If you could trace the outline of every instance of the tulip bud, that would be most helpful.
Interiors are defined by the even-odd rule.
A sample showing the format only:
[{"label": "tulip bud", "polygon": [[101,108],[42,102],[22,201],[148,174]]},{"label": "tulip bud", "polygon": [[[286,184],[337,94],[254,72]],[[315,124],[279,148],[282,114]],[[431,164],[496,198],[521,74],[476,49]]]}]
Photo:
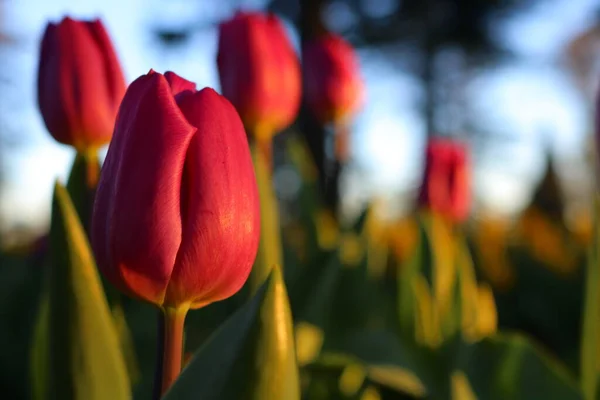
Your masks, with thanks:
[{"label": "tulip bud", "polygon": [[300,66],[294,50],[279,19],[274,14],[246,13],[238,13],[230,20],[220,25],[217,61],[222,93],[237,109],[249,133],[261,139],[270,139],[274,134],[290,125],[297,115],[301,97]]},{"label": "tulip bud", "polygon": [[303,47],[303,71],[304,93],[307,104],[315,116],[324,124],[330,123],[337,124],[345,121],[354,115],[362,104],[364,88],[360,75],[358,61],[354,50],[341,36],[329,34],[308,42]]},{"label": "tulip bud", "polygon": [[133,82],[128,89],[119,110],[114,133],[101,174],[94,207],[91,237],[99,267],[108,280],[124,292],[165,308],[197,308],[231,296],[240,289],[248,277],[257,252],[260,224],[258,191],[248,144],[240,118],[231,104],[209,87],[197,92],[194,84],[169,71],[164,75],[151,71]]},{"label": "tulip bud", "polygon": [[101,21],[77,21],[66,16],[59,24],[49,23],[43,36],[38,74],[38,104],[48,131],[60,143],[72,145],[79,151],[98,147],[110,141],[118,108],[126,88],[125,81],[116,55],[108,35]]},{"label": "tulip bud", "polygon": [[461,143],[451,141],[447,139],[431,139],[427,146],[424,178],[419,197],[419,204],[441,214],[456,222],[461,222],[467,217],[470,205],[470,166],[468,160],[467,148]]}]

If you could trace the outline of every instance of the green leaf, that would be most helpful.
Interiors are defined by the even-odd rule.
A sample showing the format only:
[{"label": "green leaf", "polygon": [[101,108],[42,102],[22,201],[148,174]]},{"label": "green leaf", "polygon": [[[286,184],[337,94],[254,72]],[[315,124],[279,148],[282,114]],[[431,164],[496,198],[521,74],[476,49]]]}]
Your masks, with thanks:
[{"label": "green leaf", "polygon": [[117,334],[120,346],[125,362],[129,379],[132,385],[136,383],[141,379],[141,374],[137,359],[135,352],[135,346],[132,333],[129,328],[124,310],[121,305],[115,303],[111,308],[113,321]]},{"label": "green leaf", "polygon": [[414,397],[419,398],[425,397],[427,392],[423,384],[412,371],[404,368],[393,366],[367,366],[367,376],[370,380],[379,384],[395,390],[395,391],[409,394]]},{"label": "green leaf", "polygon": [[398,305],[398,309],[399,327],[401,335],[406,338],[415,339],[417,305],[413,287],[415,279],[426,266],[430,265],[432,256],[426,231],[421,221],[419,219],[419,239],[413,254],[404,265],[400,266],[400,270],[397,277],[398,291],[397,297]]},{"label": "green leaf", "polygon": [[[66,187],[75,209],[89,238],[89,230],[92,216],[93,204],[100,171],[100,166],[97,150],[92,149],[85,152],[78,152],[75,157]],[[140,377],[139,368],[131,337],[131,332],[122,310],[121,302],[122,294],[100,274],[101,283],[112,313],[125,359],[128,372],[132,383],[137,382]]]},{"label": "green leaf", "polygon": [[581,381],[584,394],[586,400],[596,399],[597,387],[598,371],[600,348],[598,341],[600,340],[600,292],[599,288],[600,284],[600,248],[599,221],[598,216],[600,201],[596,198],[594,210],[595,215],[594,220],[594,230],[592,243],[589,249],[586,272],[585,282],[585,297],[583,315],[583,324],[581,346]]},{"label": "green leaf", "polygon": [[332,315],[334,299],[338,286],[341,266],[336,253],[332,253],[327,261],[310,265],[301,272],[305,273],[301,277],[300,286],[295,287],[295,303],[294,314],[296,326],[296,346],[298,361],[301,366],[317,357],[322,348],[325,332],[329,332],[330,325],[340,321]]},{"label": "green leaf", "polygon": [[312,264],[307,266],[297,284],[294,288],[294,313],[296,321],[304,321],[325,329],[331,320],[331,311],[341,269],[340,262],[337,253],[330,253],[328,259],[323,258],[321,262]]},{"label": "green leaf", "polygon": [[200,399],[207,400],[219,399],[260,400],[268,399],[287,400],[300,400],[299,376],[295,356],[291,314],[286,290],[279,267],[275,267],[264,284],[258,289],[253,298],[224,323],[197,352],[163,399],[172,400]]},{"label": "green leaf", "polygon": [[[319,246],[317,220],[319,217],[319,211],[323,209],[323,200],[320,194],[320,184],[318,178],[318,172],[304,138],[297,134],[291,134],[286,143],[286,155],[301,178],[301,183],[297,198],[297,221],[306,231],[304,259],[312,260],[319,257]],[[287,283],[288,270],[288,265],[286,262],[284,272]]]},{"label": "green leaf", "polygon": [[488,338],[474,344],[464,344],[461,350],[458,368],[465,372],[474,392],[478,398],[494,400],[515,399],[529,400],[533,399],[558,400],[581,399],[582,395],[574,378],[570,376],[566,368],[537,347],[523,336],[515,334],[503,334]]},{"label": "green leaf", "polygon": [[328,399],[337,394],[345,399],[352,398],[362,388],[366,387],[368,383],[375,383],[399,393],[410,395],[410,398],[423,398],[426,394],[426,390],[421,381],[411,370],[393,365],[370,365],[355,357],[342,354],[326,353],[313,363],[308,365],[306,370],[310,372],[310,383],[317,382],[322,386],[323,381],[334,381],[328,382],[331,387],[327,389]]},{"label": "green leaf", "polygon": [[363,209],[352,225],[352,229],[351,230],[359,234],[363,232],[368,217],[372,214],[371,211],[370,207],[365,207],[367,208]]},{"label": "green leaf", "polygon": [[48,366],[48,354],[49,350],[48,345],[49,306],[47,293],[44,293],[42,296],[34,330],[33,342],[31,356],[31,375],[32,397],[35,400],[40,400],[44,399],[47,392]]},{"label": "green leaf", "polygon": [[495,308],[492,310],[483,309],[484,305],[479,302],[478,293],[479,288],[471,254],[466,242],[463,237],[458,237],[456,243],[456,279],[454,291],[453,306],[450,310],[447,321],[447,328],[446,335],[451,336],[460,330],[463,338],[464,337],[471,341],[479,340],[482,337],[495,334],[495,327],[481,326],[480,321],[480,314],[495,312]]},{"label": "green leaf", "polygon": [[[89,236],[89,231],[92,215],[95,193],[99,177],[100,167],[97,151],[91,150],[85,153],[77,153],[74,160],[70,173],[66,188],[75,210],[83,226],[85,233]],[[111,306],[114,304],[118,306],[118,301],[120,294],[114,287],[104,280],[103,276],[100,276],[104,291]]]},{"label": "green leaf", "polygon": [[[362,329],[366,326],[374,329],[383,327],[386,323],[386,313],[390,308],[378,291],[373,281],[368,279],[368,272],[364,258],[359,264],[353,267],[343,266],[336,277],[337,283],[331,308],[329,328],[325,336],[325,347],[346,337],[348,333]],[[344,265],[342,260],[338,261]]]},{"label": "green leaf", "polygon": [[372,380],[390,387],[402,387],[405,392],[409,393],[411,387],[413,395],[422,394],[424,390],[434,399],[441,399],[448,398],[450,387],[446,372],[446,360],[443,360],[441,352],[436,353],[426,348],[419,347],[406,339],[401,339],[387,331],[361,331],[349,335],[346,340],[336,347],[332,347],[330,353],[324,353],[320,360],[327,360],[332,363],[332,353],[339,362],[344,362],[349,356],[365,365]]},{"label": "green leaf", "polygon": [[[84,400],[131,399],[131,389],[118,337],[85,234],[66,189],[57,182],[54,194],[50,235],[50,260],[46,285],[47,292],[43,295],[36,333],[38,340],[33,357],[33,375],[36,379],[35,393],[53,399],[79,399]],[[48,298],[47,304],[43,299]]]}]

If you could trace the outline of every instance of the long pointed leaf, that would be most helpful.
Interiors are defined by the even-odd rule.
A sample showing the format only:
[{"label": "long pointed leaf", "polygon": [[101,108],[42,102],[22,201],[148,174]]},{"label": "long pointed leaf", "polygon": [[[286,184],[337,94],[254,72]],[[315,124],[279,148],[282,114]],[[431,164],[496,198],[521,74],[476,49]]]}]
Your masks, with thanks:
[{"label": "long pointed leaf", "polygon": [[[97,150],[89,150],[84,153],[77,153],[74,160],[66,187],[78,216],[88,236],[91,220],[94,199],[100,171],[100,165]],[[136,382],[140,376],[138,363],[131,339],[132,335],[121,306],[121,293],[100,274],[103,291],[109,303],[116,326],[123,353],[125,357],[128,373],[132,382]]]},{"label": "long pointed leaf", "polygon": [[581,346],[581,381],[584,394],[586,400],[592,400],[596,398],[598,373],[598,361],[600,334],[600,242],[599,222],[600,199],[596,197],[594,211],[595,215],[593,240],[591,245],[589,251],[585,281],[585,298],[583,314],[583,324]]},{"label": "long pointed leaf", "polygon": [[86,237],[73,205],[65,188],[56,183],[52,211],[52,222],[50,234],[50,257],[48,291],[48,369],[41,376],[47,378],[45,385],[47,398],[55,399],[98,400],[110,399],[118,400],[131,398],[131,389],[118,338],[106,299],[102,291],[101,285]]},{"label": "long pointed leaf", "polygon": [[181,400],[194,399],[212,400],[223,399],[256,400],[270,399],[287,400],[300,400],[299,380],[295,354],[291,315],[286,290],[279,267],[276,267],[251,300],[226,321],[198,351],[165,396],[164,400]]},{"label": "long pointed leaf", "polygon": [[582,399],[582,395],[575,381],[564,367],[524,337],[516,334],[504,334],[484,339],[477,343],[462,346],[458,368],[464,371],[469,380],[474,393],[481,399],[500,400],[508,399],[523,400],[537,399],[556,400]]},{"label": "long pointed leaf", "polygon": [[400,269],[397,280],[398,288],[398,309],[399,327],[401,335],[414,341],[415,339],[415,330],[417,318],[417,303],[415,298],[414,289],[415,281],[423,268],[424,265],[430,263],[432,258],[428,237],[421,221],[419,221],[419,238],[413,254]]}]

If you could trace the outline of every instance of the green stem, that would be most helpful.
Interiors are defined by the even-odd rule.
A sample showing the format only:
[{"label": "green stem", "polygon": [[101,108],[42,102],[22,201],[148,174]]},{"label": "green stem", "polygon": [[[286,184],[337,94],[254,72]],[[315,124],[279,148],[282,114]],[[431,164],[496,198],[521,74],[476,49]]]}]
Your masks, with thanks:
[{"label": "green stem", "polygon": [[599,348],[600,334],[600,324],[598,318],[600,310],[600,292],[598,288],[598,283],[600,280],[600,262],[599,243],[600,239],[599,224],[600,197],[597,194],[594,203],[594,226],[593,241],[589,249],[587,264],[586,269],[583,314],[583,319],[580,361],[581,365],[581,381],[583,392],[583,398],[586,400],[592,400],[596,398],[598,382],[598,366],[597,357]]},{"label": "green stem", "polygon": [[166,307],[162,310],[164,319],[163,330],[163,346],[162,367],[161,390],[163,396],[175,381],[181,372],[182,364],[184,325],[186,315],[189,308],[184,306],[177,308]]},{"label": "green stem", "polygon": [[278,207],[277,200],[273,189],[271,160],[272,156],[271,139],[256,140],[251,141],[251,150],[256,176],[259,191],[261,220],[261,232],[258,253],[249,280],[250,289],[252,294],[258,290],[269,274],[274,265],[282,266],[282,256]]},{"label": "green stem", "polygon": [[77,152],[69,178],[69,183],[74,179],[82,179],[88,188],[96,188],[99,179],[100,167],[98,153],[97,149],[94,148],[79,152]]},{"label": "green stem", "polygon": [[72,199],[77,212],[87,233],[89,233],[94,197],[100,174],[100,167],[98,153],[96,149],[90,149],[85,151],[77,153],[67,183],[67,189]]},{"label": "green stem", "polygon": [[324,191],[326,205],[331,211],[337,222],[339,222],[340,194],[340,179],[344,172],[345,167],[350,155],[350,128],[347,121],[339,121],[334,124],[333,129],[334,150],[333,159],[326,177],[325,193]]}]

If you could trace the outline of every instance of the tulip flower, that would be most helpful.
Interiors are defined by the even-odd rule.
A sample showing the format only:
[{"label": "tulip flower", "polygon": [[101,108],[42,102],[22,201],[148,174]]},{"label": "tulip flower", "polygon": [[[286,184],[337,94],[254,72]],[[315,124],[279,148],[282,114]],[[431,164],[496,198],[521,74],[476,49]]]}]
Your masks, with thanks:
[{"label": "tulip flower", "polygon": [[428,143],[426,151],[425,172],[419,196],[419,204],[447,217],[455,222],[461,222],[467,217],[470,205],[470,167],[466,148],[463,144],[446,139],[434,138]]},{"label": "tulip flower", "polygon": [[[333,132],[333,154],[335,161],[331,169],[332,173],[325,180],[323,190],[327,205],[335,215],[339,204],[339,180],[345,164],[350,156],[351,146],[351,138],[350,121],[362,105],[364,94],[364,86],[360,74],[358,61],[354,49],[341,36],[330,33],[326,33],[304,42],[302,48],[302,56],[304,101],[308,109],[317,122],[322,126],[331,125]],[[319,135],[319,140],[324,140],[324,130],[313,130],[310,135]]]},{"label": "tulip flower", "polygon": [[79,151],[94,149],[109,142],[112,134],[118,108],[126,88],[125,82],[121,68],[110,39],[101,21],[77,21],[67,17],[57,24],[49,23],[46,29],[42,40],[38,74],[38,104],[48,131],[58,142],[73,146]]},{"label": "tulip flower", "polygon": [[229,102],[211,89],[195,90],[195,84],[168,71],[164,76],[152,71],[131,84],[121,105],[113,138],[101,174],[93,215],[92,240],[101,270],[111,282],[128,293],[157,305],[175,307],[186,303],[195,308],[229,297],[242,286],[250,270],[256,252],[259,233],[258,193],[248,145],[239,117]]},{"label": "tulip flower", "polygon": [[251,148],[260,191],[261,213],[262,217],[260,247],[250,281],[251,292],[258,289],[274,265],[282,265],[282,256],[277,205],[272,184],[272,140],[274,135],[291,124],[295,118],[299,108],[301,93],[301,78],[299,61],[279,19],[274,14],[250,13],[238,13],[232,19],[220,24],[217,61],[222,93],[235,106],[241,117],[251,142]]},{"label": "tulip flower", "polygon": [[165,333],[163,391],[173,382],[181,367],[181,342],[184,319],[188,309],[194,309],[230,297],[240,289],[248,277],[257,252],[260,224],[258,191],[248,144],[242,123],[234,108],[225,98],[209,88],[197,91],[194,84],[169,71],[164,75],[151,71],[133,82],[128,89],[120,107],[114,133],[100,177],[92,221],[92,245],[101,271],[111,283],[124,292],[159,306],[164,311]]},{"label": "tulip flower", "polygon": [[303,47],[303,73],[304,93],[307,104],[314,115],[324,124],[337,124],[345,122],[357,112],[363,101],[364,84],[360,75],[358,61],[354,49],[340,36],[333,34],[327,34],[306,43]]},{"label": "tulip flower", "polygon": [[270,139],[274,134],[290,125],[296,117],[300,103],[301,91],[300,65],[292,45],[288,39],[284,27],[278,18],[272,14],[250,13],[238,13],[230,20],[220,25],[217,61],[222,92],[225,97],[230,100],[238,111],[249,134],[264,140]]}]

